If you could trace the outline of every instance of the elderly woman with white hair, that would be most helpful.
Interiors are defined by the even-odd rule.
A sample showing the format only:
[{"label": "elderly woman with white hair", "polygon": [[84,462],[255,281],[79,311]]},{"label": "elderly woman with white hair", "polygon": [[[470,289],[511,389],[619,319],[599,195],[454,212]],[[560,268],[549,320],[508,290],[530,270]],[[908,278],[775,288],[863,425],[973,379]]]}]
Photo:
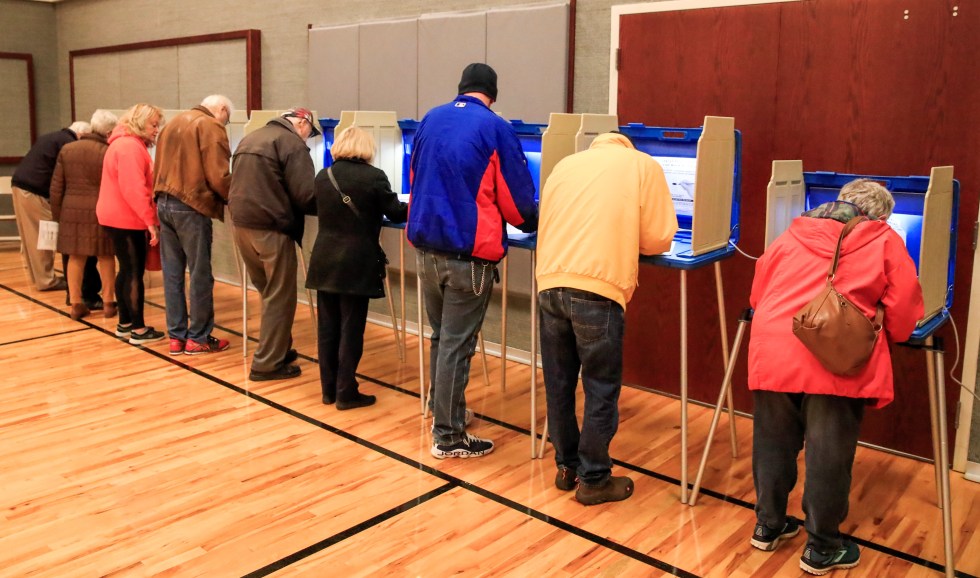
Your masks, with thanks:
[{"label": "elderly woman with white hair", "polygon": [[108,136],[118,123],[117,116],[106,110],[100,109],[95,111],[91,120],[91,132],[82,135],[78,141],[65,145],[59,153],[51,185],[51,207],[54,220],[59,222],[58,251],[67,256],[67,278],[72,319],[77,320],[91,313],[83,300],[82,285],[86,259],[91,256],[97,257],[103,291],[104,317],[109,318],[115,316],[117,311],[114,294],[115,264],[113,245],[107,233],[99,224],[96,213],[104,157],[108,148]]},{"label": "elderly woman with white hair", "polygon": [[[749,349],[749,384],[754,400],[753,474],[757,496],[757,522],[750,544],[766,552],[799,533],[800,521],[786,516],[788,497],[797,480],[797,455],[805,447],[805,478],[803,509],[808,539],[799,564],[804,571],[819,575],[856,566],[861,556],[857,545],[841,536],[839,526],[847,516],[852,467],[865,406],[883,407],[894,399],[890,344],[908,339],[924,309],[914,264],[900,238],[886,222],[895,205],[891,193],[874,181],[860,178],[843,186],[837,200],[818,206],[795,219],[787,231],[774,241],[757,263],[750,301],[754,311]],[[881,305],[883,329],[867,363],[853,375],[831,374],[792,332],[794,315],[826,286],[829,269],[845,224],[857,217],[864,217],[843,240],[833,286],[870,320]]]}]

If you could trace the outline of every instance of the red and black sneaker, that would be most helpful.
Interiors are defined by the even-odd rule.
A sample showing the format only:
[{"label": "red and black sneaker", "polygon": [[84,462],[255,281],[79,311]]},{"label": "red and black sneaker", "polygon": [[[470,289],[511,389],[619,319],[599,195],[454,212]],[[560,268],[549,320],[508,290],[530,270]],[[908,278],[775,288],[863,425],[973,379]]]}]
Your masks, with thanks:
[{"label": "red and black sneaker", "polygon": [[225,339],[219,339],[212,336],[208,336],[207,343],[202,344],[192,340],[188,340],[184,349],[184,353],[188,355],[194,355],[218,352],[227,350],[231,343]]}]

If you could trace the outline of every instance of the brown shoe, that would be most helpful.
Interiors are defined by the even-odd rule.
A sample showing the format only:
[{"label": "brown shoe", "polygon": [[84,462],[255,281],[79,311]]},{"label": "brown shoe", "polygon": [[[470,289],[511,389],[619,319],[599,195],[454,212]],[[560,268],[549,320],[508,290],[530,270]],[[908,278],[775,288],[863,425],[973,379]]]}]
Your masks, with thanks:
[{"label": "brown shoe", "polygon": [[616,477],[612,476],[599,486],[589,486],[580,483],[576,495],[576,500],[585,505],[595,505],[607,502],[620,501],[628,498],[632,495],[634,487],[633,481],[627,477]]},{"label": "brown shoe", "polygon": [[78,303],[71,305],[70,315],[71,319],[77,321],[90,314],[90,311],[84,304]]},{"label": "brown shoe", "polygon": [[568,491],[575,489],[577,482],[575,471],[565,466],[557,466],[557,471],[555,479],[555,485],[559,490]]},{"label": "brown shoe", "polygon": [[111,318],[116,316],[118,311],[117,303],[113,301],[111,302],[105,302],[103,309],[103,314],[105,318]]}]

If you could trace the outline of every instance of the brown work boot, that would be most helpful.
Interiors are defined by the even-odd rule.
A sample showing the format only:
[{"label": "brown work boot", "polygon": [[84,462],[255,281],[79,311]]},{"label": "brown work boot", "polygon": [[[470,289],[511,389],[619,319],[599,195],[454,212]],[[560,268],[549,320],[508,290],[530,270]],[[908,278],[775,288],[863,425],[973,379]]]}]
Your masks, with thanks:
[{"label": "brown work boot", "polygon": [[568,491],[575,489],[577,482],[575,471],[565,466],[558,465],[555,480],[555,485],[559,490]]},{"label": "brown work boot", "polygon": [[596,486],[590,486],[580,483],[576,495],[576,500],[585,505],[595,505],[607,502],[620,501],[628,498],[632,495],[634,487],[633,481],[627,477],[620,477],[611,476],[603,484]]}]

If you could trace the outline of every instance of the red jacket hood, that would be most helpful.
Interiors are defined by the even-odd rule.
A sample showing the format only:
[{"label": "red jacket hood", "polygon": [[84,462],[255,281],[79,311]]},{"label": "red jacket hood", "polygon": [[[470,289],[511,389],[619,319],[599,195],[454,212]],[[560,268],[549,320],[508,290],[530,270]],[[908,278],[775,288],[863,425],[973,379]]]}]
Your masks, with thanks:
[{"label": "red jacket hood", "polygon": [[[829,218],[797,217],[791,224],[787,232],[798,240],[802,247],[819,257],[831,260],[835,251],[838,238],[845,224]],[[845,255],[860,249],[891,230],[887,222],[878,220],[870,220],[859,223],[845,238],[841,250],[841,254]]]}]

